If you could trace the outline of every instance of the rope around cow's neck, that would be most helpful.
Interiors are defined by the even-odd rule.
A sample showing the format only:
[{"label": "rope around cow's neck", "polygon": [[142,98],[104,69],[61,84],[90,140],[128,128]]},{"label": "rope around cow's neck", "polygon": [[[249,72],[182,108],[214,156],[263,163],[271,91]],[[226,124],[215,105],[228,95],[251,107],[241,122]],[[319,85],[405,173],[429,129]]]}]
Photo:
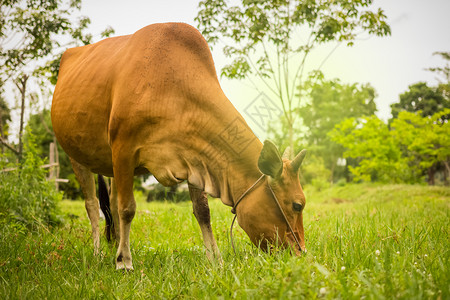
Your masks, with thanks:
[{"label": "rope around cow's neck", "polygon": [[236,256],[236,252],[234,243],[232,230],[237,216],[236,209],[238,205],[241,201],[265,176],[264,174],[262,175],[261,175],[259,179],[242,194],[238,199],[234,205],[231,211],[234,215],[235,215],[231,224],[230,231],[230,238],[232,247],[235,254]]},{"label": "rope around cow's neck", "polygon": [[[232,247],[235,254],[236,256],[236,252],[234,243],[232,230],[237,216],[236,209],[238,205],[249,192],[267,175],[262,174],[260,178],[241,195],[236,202],[233,207],[231,211],[235,215],[231,224],[230,231],[230,238]],[[268,185],[273,197],[285,220],[290,231],[293,236],[298,247],[301,253],[302,249],[299,242],[297,237],[294,232],[294,231],[289,222],[272,188],[268,182]]]}]

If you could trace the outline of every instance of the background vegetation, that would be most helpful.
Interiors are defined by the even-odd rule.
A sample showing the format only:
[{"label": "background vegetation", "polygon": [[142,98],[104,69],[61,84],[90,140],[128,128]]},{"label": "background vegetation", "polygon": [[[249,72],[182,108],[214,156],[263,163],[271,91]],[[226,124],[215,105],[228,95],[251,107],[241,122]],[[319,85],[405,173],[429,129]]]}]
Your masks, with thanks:
[{"label": "background vegetation", "polygon": [[62,197],[56,190],[54,184],[46,180],[46,171],[40,167],[43,165],[43,160],[38,156],[33,135],[29,132],[29,137],[25,146],[25,155],[20,165],[14,164],[8,166],[4,161],[0,161],[0,169],[7,171],[0,172],[0,226],[6,226],[17,227],[18,232],[34,231],[41,224],[51,227],[61,223],[61,218],[58,204]]},{"label": "background vegetation", "polygon": [[[219,39],[226,39],[225,54],[231,61],[220,73],[229,78],[252,79],[256,88],[264,85],[273,91],[283,109],[283,116],[268,127],[268,135],[283,150],[289,145],[296,153],[306,147],[310,152],[302,167],[301,178],[308,200],[304,218],[308,254],[298,258],[284,250],[268,255],[251,246],[244,232],[237,228],[238,254],[234,255],[229,247],[228,229],[232,219],[228,208],[211,198],[214,232],[223,256],[223,263],[210,263],[205,258],[200,232],[185,190],[155,186],[149,191],[142,186],[143,177],[135,180],[135,187],[139,210],[131,231],[136,272],[125,274],[112,272],[115,248],[102,241],[102,256],[93,256],[90,229],[82,201],[66,200],[79,198],[81,194],[67,157],[58,145],[59,177],[70,180],[57,189],[42,166],[49,162],[49,144],[56,141],[52,130],[49,107],[53,86],[56,82],[60,55],[69,46],[88,44],[95,38],[88,32],[89,18],[77,15],[81,7],[81,0],[52,0],[46,1],[15,0],[1,2],[0,55],[0,295],[4,298],[188,298],[371,298],[449,298],[449,245],[450,109],[450,52],[435,52],[443,61],[443,65],[428,68],[439,78],[439,83],[431,86],[424,82],[412,83],[392,107],[392,119],[383,120],[376,116],[376,90],[368,83],[344,83],[337,79],[327,79],[318,69],[308,74],[304,73],[304,64],[314,48],[332,41],[352,46],[359,34],[383,36],[390,34],[390,28],[382,9],[372,7],[372,0],[311,1],[243,1],[232,7],[222,0],[200,1],[197,22],[205,37],[213,44]],[[10,134],[12,113],[18,111],[20,116],[18,137]],[[298,31],[306,34],[303,45],[291,38]],[[8,99],[7,88],[16,90],[16,99]],[[108,36],[114,32],[108,27],[100,36]],[[268,45],[277,51],[268,53]]]},{"label": "background vegetation", "polygon": [[[431,86],[424,82],[412,83],[407,91],[399,96],[399,102],[392,105],[392,118],[386,122],[376,116],[376,90],[368,83],[343,83],[338,79],[326,79],[319,69],[307,74],[304,70],[304,63],[315,48],[332,41],[352,46],[361,35],[373,35],[384,36],[390,34],[389,24],[381,8],[372,7],[371,1],[338,1],[322,4],[314,2],[290,1],[270,2],[244,1],[236,6],[230,6],[224,1],[200,1],[197,20],[199,28],[212,45],[220,39],[225,42],[224,52],[232,60],[221,72],[222,76],[238,79],[251,78],[256,88],[269,85],[283,108],[283,117],[268,127],[268,137],[283,149],[292,146],[295,154],[303,148],[310,150],[304,167],[302,182],[321,188],[332,184],[356,181],[441,184],[448,185],[450,171],[448,150],[450,94],[450,53],[441,51],[434,53],[443,59],[443,65],[429,68],[439,79],[439,85]],[[91,43],[95,36],[87,32],[90,21],[88,17],[76,15],[82,5],[80,1],[51,0],[45,7],[33,1],[17,0],[2,3],[4,24],[0,33],[2,72],[0,83],[0,147],[5,163],[21,163],[23,145],[27,133],[22,132],[27,124],[36,137],[37,152],[44,161],[49,155],[49,143],[56,142],[50,119],[51,92],[56,81],[60,54],[68,47]],[[57,146],[58,175],[70,182],[58,185],[66,198],[76,199],[82,196],[66,154]],[[21,115],[19,137],[10,137],[11,110],[19,110]],[[19,105],[11,108],[5,100],[7,87],[16,89]],[[149,192],[142,188],[142,177],[135,185],[144,193]],[[100,36],[107,36],[115,32],[108,27]],[[301,45],[292,36],[306,37]],[[28,118],[24,115],[26,107],[30,114]],[[278,49],[273,54],[269,49]],[[74,16],[78,22],[71,21]]]}]

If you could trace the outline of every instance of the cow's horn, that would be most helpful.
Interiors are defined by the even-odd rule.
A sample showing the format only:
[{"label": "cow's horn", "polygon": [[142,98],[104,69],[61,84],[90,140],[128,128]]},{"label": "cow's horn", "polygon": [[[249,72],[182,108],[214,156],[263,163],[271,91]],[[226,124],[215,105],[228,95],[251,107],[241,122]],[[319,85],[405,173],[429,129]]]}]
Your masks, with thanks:
[{"label": "cow's horn", "polygon": [[307,150],[305,149],[304,149],[292,160],[291,165],[294,170],[294,171],[298,171],[306,154]]}]

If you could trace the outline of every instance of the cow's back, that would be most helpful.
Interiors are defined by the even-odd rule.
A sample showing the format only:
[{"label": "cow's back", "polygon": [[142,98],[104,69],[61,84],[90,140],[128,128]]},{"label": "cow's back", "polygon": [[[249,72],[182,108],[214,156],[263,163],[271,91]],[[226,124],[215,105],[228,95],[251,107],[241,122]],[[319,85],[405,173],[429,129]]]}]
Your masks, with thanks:
[{"label": "cow's back", "polygon": [[111,146],[119,142],[137,149],[159,141],[180,131],[189,131],[189,126],[198,126],[194,119],[201,117],[205,121],[200,110],[208,111],[208,106],[220,106],[223,114],[232,117],[236,114],[235,109],[224,96],[219,85],[211,55],[206,42],[197,30],[186,24],[152,24],[131,35],[107,39],[92,45],[69,49],[63,56],[52,106],[52,120],[56,136],[65,151],[72,157],[95,172],[112,175]]},{"label": "cow's back", "polygon": [[[55,134],[59,142],[67,154],[83,164],[93,169],[111,169],[111,153],[107,140],[107,128],[109,120],[111,81],[111,72],[114,68],[114,60],[121,47],[129,38],[128,36],[108,39],[92,45],[74,48],[67,50],[61,59],[59,75],[52,102],[52,122]],[[112,174],[109,171],[101,173]]]}]

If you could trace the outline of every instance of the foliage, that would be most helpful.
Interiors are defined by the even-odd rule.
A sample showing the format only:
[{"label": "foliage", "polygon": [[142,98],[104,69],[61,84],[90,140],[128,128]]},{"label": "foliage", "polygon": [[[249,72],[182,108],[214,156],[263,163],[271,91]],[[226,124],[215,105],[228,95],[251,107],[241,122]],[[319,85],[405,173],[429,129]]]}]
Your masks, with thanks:
[{"label": "foliage", "polygon": [[17,226],[23,229],[27,229],[34,230],[41,225],[52,226],[57,225],[61,222],[58,204],[61,199],[61,195],[56,190],[54,184],[46,180],[46,171],[40,166],[45,163],[38,155],[34,137],[33,137],[29,130],[28,135],[28,139],[25,145],[25,156],[22,164],[18,165],[7,165],[3,157],[0,161],[0,169],[13,166],[12,170],[4,172],[0,172],[0,225]]},{"label": "foliage", "polygon": [[349,118],[337,125],[329,134],[331,139],[345,147],[344,157],[357,159],[358,166],[350,168],[355,180],[390,182],[406,182],[411,183],[420,181],[425,171],[439,163],[444,163],[449,173],[448,165],[450,158],[450,126],[448,121],[442,121],[442,116],[450,114],[450,109],[446,109],[429,117],[422,117],[420,110],[418,113],[400,112],[398,118],[393,120],[390,128],[375,116],[361,119]]},{"label": "foliage", "polygon": [[8,127],[7,123],[11,120],[11,116],[10,109],[7,104],[6,102],[0,94],[0,137],[5,138],[8,136]]},{"label": "foliage", "polygon": [[52,128],[50,111],[45,109],[43,111],[35,114],[30,115],[28,122],[28,127],[31,129],[24,136],[25,142],[29,137],[29,132],[31,132],[32,136],[36,141],[36,148],[37,154],[43,158],[49,156],[49,145],[53,140]]},{"label": "foliage", "polygon": [[[39,60],[52,54],[54,55],[55,50],[61,52],[61,48],[67,47],[67,45],[62,45],[61,40],[73,45],[80,43],[84,45],[92,43],[93,38],[92,34],[84,32],[91,22],[89,18],[83,16],[74,21],[74,14],[81,9],[81,0],[48,0],[44,1],[28,0],[10,0],[1,2],[1,9],[0,46],[2,50],[0,54],[0,68],[2,76],[0,81],[4,82],[11,77],[16,78],[21,69],[32,61]],[[113,28],[107,28],[102,34],[102,36],[108,36],[114,33]]]},{"label": "foliage", "polygon": [[[201,1],[199,5],[200,10],[196,19],[198,23],[200,30],[210,44],[216,44],[221,37],[231,40],[236,45],[227,45],[224,49],[225,55],[231,58],[235,58],[234,62],[225,68],[222,73],[231,78],[243,78],[253,71],[264,77],[275,76],[277,70],[272,67],[266,45],[268,43],[276,47],[280,56],[279,62],[286,68],[286,62],[288,54],[302,53],[307,54],[314,46],[331,41],[344,41],[351,46],[356,37],[356,30],[361,30],[379,36],[390,34],[390,28],[385,21],[386,17],[381,9],[375,12],[362,9],[370,5],[372,1],[335,1],[331,2],[301,1],[242,1],[241,5],[231,6],[228,1],[220,0],[213,1]],[[304,45],[296,45],[292,39],[293,35],[304,30],[309,33],[308,42]],[[250,55],[254,54],[256,46],[261,46],[264,50],[253,66],[251,62]],[[279,91],[283,88],[280,81],[277,86]]]},{"label": "foliage", "polygon": [[[325,181],[337,181],[344,178],[358,180],[379,180],[385,182],[421,182],[426,172],[429,184],[434,184],[434,173],[442,174],[442,180],[447,184],[450,177],[450,169],[448,160],[444,154],[436,154],[445,151],[446,131],[449,116],[448,109],[450,97],[450,84],[442,83],[436,87],[430,87],[425,83],[412,84],[409,90],[400,96],[400,103],[392,105],[393,116],[387,127],[379,120],[371,119],[369,124],[376,132],[371,135],[369,127],[363,128],[368,119],[363,116],[372,116],[376,110],[374,99],[376,95],[374,90],[370,85],[352,84],[343,84],[336,80],[327,81],[319,71],[316,75],[307,80],[299,90],[302,98],[307,99],[306,104],[296,110],[304,124],[296,125],[294,144],[297,152],[304,147],[309,150],[309,157],[314,160],[310,168],[304,175],[303,182],[311,183],[313,179],[309,174],[318,175],[315,186],[326,186]],[[280,123],[269,126],[269,137],[285,148],[288,137],[288,123],[283,116]],[[336,124],[343,122],[347,118],[354,118],[339,128],[346,131],[330,133]],[[322,179],[324,172],[315,173],[313,169],[322,170],[323,165],[331,172],[329,180]],[[404,129],[392,131],[394,123]],[[352,135],[352,130],[358,131],[360,136]],[[315,157],[322,157],[322,165]],[[446,68],[431,69],[437,72]],[[371,142],[364,145],[366,139]],[[405,114],[409,111],[416,114]]]},{"label": "foliage", "polygon": [[[22,99],[20,128],[23,128],[25,102],[33,98],[26,84],[28,78],[32,79],[33,83],[38,83],[42,89],[48,89],[48,80],[55,85],[59,68],[59,62],[63,51],[70,46],[86,45],[93,42],[93,35],[85,32],[90,24],[90,18],[76,15],[81,9],[81,0],[48,0],[44,1],[26,0],[3,1],[0,5],[0,20],[2,25],[0,29],[0,46],[2,50],[0,54],[0,88],[3,93],[3,84],[9,80],[14,81],[21,92]],[[49,143],[55,141],[51,126],[49,112],[44,110],[43,115],[37,114],[30,117],[30,124],[38,135],[38,153],[42,158],[48,155]],[[74,178],[67,157],[59,147],[59,161],[61,165],[61,175],[67,177]],[[22,130],[19,129],[19,146],[17,151],[5,140],[0,141],[11,150],[21,156]],[[76,185],[72,180],[70,185],[64,185],[66,195],[76,193]],[[108,36],[114,33],[113,28],[108,28],[100,35]]]},{"label": "foliage", "polygon": [[[38,155],[43,159],[49,157],[49,144],[56,141],[54,135],[51,120],[50,111],[45,109],[44,110],[36,114],[31,115],[28,122],[28,126],[30,127],[30,131],[35,138],[36,142],[36,150]],[[58,159],[60,171],[59,176],[61,178],[69,179],[69,183],[59,184],[60,188],[64,193],[64,198],[75,199],[81,197],[82,195],[80,188],[75,176],[68,156],[57,142],[58,152]],[[28,140],[28,134],[25,134],[24,138]]]},{"label": "foliage", "polygon": [[[423,172],[428,171],[428,184],[435,184],[435,172],[441,172],[444,176],[443,180],[447,183],[450,176],[449,160],[441,155],[437,159],[437,153],[441,153],[443,148],[441,145],[446,143],[445,133],[439,131],[445,131],[448,125],[447,123],[450,118],[450,93],[449,64],[443,67],[429,68],[428,70],[434,72],[443,78],[440,82],[438,86],[429,87],[425,82],[420,82],[409,86],[409,90],[400,95],[400,102],[391,105],[393,118],[388,121],[392,127],[395,122],[396,132],[403,132],[398,135],[398,139],[402,141],[402,148],[403,152],[411,157],[411,163],[419,170]],[[437,52],[433,54],[439,55],[448,62],[450,59],[450,52]],[[422,118],[410,113],[416,113],[429,118]],[[410,135],[414,134],[414,138]]]},{"label": "foliage", "polygon": [[81,0],[73,0],[69,1],[57,0],[37,1],[15,0],[2,1],[1,6],[1,17],[2,25],[0,28],[0,45],[2,49],[0,56],[0,67],[3,82],[11,77],[16,78],[19,70],[34,60],[42,58],[52,53],[54,49],[62,45],[54,38],[57,36],[67,34],[75,39],[79,39],[86,44],[90,42],[92,36],[81,34],[90,22],[89,18],[84,17],[79,19],[77,26],[70,18],[76,10],[80,10]]},{"label": "foliage", "polygon": [[156,202],[149,203],[139,202],[131,233],[132,251],[135,271],[126,273],[114,271],[115,247],[105,245],[106,241],[102,239],[102,255],[93,255],[90,225],[82,201],[62,201],[63,212],[74,217],[70,221],[50,233],[44,230],[32,234],[18,235],[12,230],[0,230],[3,241],[0,245],[0,293],[4,299],[145,299],[149,298],[164,299],[182,298],[199,299],[391,299],[446,299],[450,297],[448,268],[450,256],[448,249],[450,221],[448,214],[449,188],[405,185],[350,185],[325,189],[319,192],[306,191],[307,200],[304,215],[307,254],[301,257],[294,257],[287,251],[276,251],[272,254],[263,253],[251,245],[245,233],[235,224],[234,236],[238,255],[233,254],[228,238],[232,214],[219,200],[210,200],[213,230],[223,257],[223,264],[209,263],[206,258],[200,229],[192,213],[192,205],[187,202],[177,204]]},{"label": "foliage", "polygon": [[450,116],[450,107],[429,117],[422,117],[419,111],[417,114],[404,111],[400,112],[397,119],[394,119],[391,125],[391,132],[394,138],[402,146],[405,156],[409,158],[412,165],[418,170],[423,173],[431,168],[436,166],[440,163],[445,164],[448,173],[450,174],[450,170],[448,167],[450,160],[450,125],[448,121],[443,121],[443,116]]},{"label": "foliage", "polygon": [[432,72],[436,73],[442,78],[438,80],[441,81],[439,82],[446,84],[450,84],[450,52],[435,52],[434,55],[438,55],[443,59],[446,61],[446,65],[442,67],[433,67],[426,69]]},{"label": "foliage", "polygon": [[329,138],[328,133],[333,129],[335,125],[347,118],[356,118],[373,115],[376,110],[376,105],[374,101],[376,94],[374,88],[367,84],[342,84],[338,79],[327,81],[322,78],[319,80],[308,80],[302,89],[309,98],[309,102],[297,111],[303,120],[303,123],[308,129],[307,137],[308,147],[315,155],[322,157],[326,167],[331,171],[329,181],[333,182],[343,175],[346,166],[338,166],[338,160],[343,157],[344,148]]},{"label": "foliage", "polygon": [[375,90],[368,84],[341,84],[339,79],[328,81],[324,80],[309,82],[305,85],[305,89],[311,100],[303,107],[298,111],[302,115],[303,123],[310,129],[309,138],[310,144],[319,144],[328,139],[326,134],[333,129],[336,124],[349,117],[355,117],[370,116],[374,114],[376,110],[376,106],[374,99],[376,96]]},{"label": "foliage", "polygon": [[[4,86],[9,81],[15,84],[21,95],[19,140],[18,149],[14,149],[6,140],[2,139],[1,143],[18,155],[20,160],[22,153],[22,131],[24,120],[24,114],[26,98],[29,93],[27,89],[27,82],[29,78],[40,79],[41,83],[47,78],[55,84],[59,65],[59,61],[64,49],[71,45],[88,44],[92,42],[92,35],[84,32],[90,23],[90,19],[86,17],[80,17],[76,19],[75,13],[81,9],[81,0],[48,0],[44,1],[28,0],[9,0],[1,2],[0,7],[0,60],[0,96],[4,94]],[[108,35],[113,33],[113,29],[108,29],[103,34]],[[51,61],[45,64],[47,60]]]},{"label": "foliage", "polygon": [[[306,135],[307,129],[301,123],[299,118],[296,123],[293,127],[294,131],[294,136],[293,144],[290,144],[289,137],[289,124],[285,116],[281,115],[279,119],[275,119],[268,124],[267,134],[271,141],[272,141],[281,149],[285,149],[288,147],[292,147],[294,153],[298,153],[307,146]],[[308,151],[310,150],[308,147]]]},{"label": "foliage", "polygon": [[408,163],[408,158],[403,157],[397,142],[390,132],[388,126],[375,116],[356,119],[352,118],[346,119],[335,127],[329,134],[331,139],[346,148],[344,155],[345,158],[353,158],[357,160],[357,167],[349,166],[349,169],[353,176],[353,181],[359,181],[402,182],[414,182],[414,174],[411,174]]},{"label": "foliage", "polygon": [[314,154],[308,154],[308,158],[302,164],[300,173],[302,186],[304,187],[310,184],[317,189],[320,190],[329,186],[330,184],[331,172],[325,165],[322,157],[318,156]]},{"label": "foliage", "polygon": [[212,46],[220,41],[226,44],[223,50],[226,57],[232,59],[231,63],[223,68],[221,72],[222,76],[240,79],[255,75],[280,100],[288,126],[289,145],[293,148],[293,129],[297,115],[293,112],[299,105],[301,99],[295,96],[295,91],[302,83],[304,68],[308,56],[314,48],[325,43],[334,42],[344,43],[351,46],[359,35],[364,33],[369,35],[384,36],[390,34],[390,26],[385,22],[386,18],[382,9],[370,10],[371,0],[306,1],[297,1],[280,0],[276,1],[242,0],[235,6],[225,0],[209,0],[198,3],[200,9],[197,18],[198,28]]},{"label": "foliage", "polygon": [[168,201],[177,203],[183,201],[189,201],[190,199],[189,191],[187,189],[183,189],[176,185],[170,187],[166,187],[158,183],[153,184],[147,194],[147,202],[158,201]]},{"label": "foliage", "polygon": [[[400,95],[400,101],[391,105],[393,119],[397,118],[397,117],[401,111],[414,112],[420,111],[423,116],[430,116],[443,110],[450,108],[450,95],[445,88],[446,84],[439,87],[430,87],[424,82],[420,82],[409,86],[409,90]],[[443,115],[442,118],[448,120],[450,116],[448,115]]]}]

